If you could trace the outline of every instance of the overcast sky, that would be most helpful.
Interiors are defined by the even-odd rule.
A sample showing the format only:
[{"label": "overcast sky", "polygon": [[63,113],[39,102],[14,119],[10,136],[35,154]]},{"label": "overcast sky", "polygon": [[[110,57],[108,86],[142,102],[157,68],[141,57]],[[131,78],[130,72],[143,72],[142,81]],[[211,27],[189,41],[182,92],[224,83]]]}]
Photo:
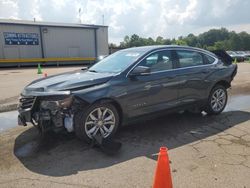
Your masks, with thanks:
[{"label": "overcast sky", "polygon": [[[104,23],[109,26],[109,42],[118,43],[123,40],[125,35],[137,34],[144,37],[153,37],[162,36],[165,38],[171,38],[192,33],[197,34],[212,28],[226,27],[231,30],[240,31],[245,31],[250,32],[250,0],[0,0],[0,18],[9,18],[16,19],[33,20],[34,17],[40,21],[79,23],[80,18],[82,23],[91,24],[102,24],[102,15],[104,15]],[[82,11],[79,19],[79,7]]]}]

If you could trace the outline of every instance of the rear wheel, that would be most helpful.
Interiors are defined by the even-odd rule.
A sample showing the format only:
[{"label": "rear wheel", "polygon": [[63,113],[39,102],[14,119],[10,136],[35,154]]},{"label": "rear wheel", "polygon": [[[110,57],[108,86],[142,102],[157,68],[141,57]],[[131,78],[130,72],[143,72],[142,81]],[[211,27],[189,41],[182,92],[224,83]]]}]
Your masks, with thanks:
[{"label": "rear wheel", "polygon": [[221,85],[216,85],[211,91],[209,97],[207,105],[205,111],[206,112],[209,114],[216,115],[221,113],[224,109],[226,107],[228,95],[227,96],[227,91],[225,87]]},{"label": "rear wheel", "polygon": [[111,104],[103,104],[99,103],[93,105],[84,112],[80,112],[75,115],[75,132],[78,138],[79,138],[88,142],[89,144],[95,135],[99,134],[104,138],[109,138],[113,137],[117,130],[119,123],[119,116],[117,111],[115,107]]}]

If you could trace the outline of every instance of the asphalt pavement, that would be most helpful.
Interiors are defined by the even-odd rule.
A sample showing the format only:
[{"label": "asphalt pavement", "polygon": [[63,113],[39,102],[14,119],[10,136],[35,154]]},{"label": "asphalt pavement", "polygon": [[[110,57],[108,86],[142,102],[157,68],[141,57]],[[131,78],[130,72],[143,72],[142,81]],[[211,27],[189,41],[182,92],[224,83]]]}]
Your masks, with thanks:
[{"label": "asphalt pavement", "polygon": [[[163,115],[158,118],[138,123],[121,128],[116,137],[118,141],[122,143],[122,148],[116,155],[110,156],[106,155],[96,148],[91,148],[86,144],[76,139],[74,134],[57,134],[49,135],[46,140],[41,141],[37,131],[30,126],[18,128],[14,122],[14,113],[7,116],[7,129],[0,133],[0,187],[85,187],[89,188],[96,187],[104,188],[137,187],[152,187],[153,180],[156,163],[157,153],[161,146],[167,146],[169,150],[169,157],[171,161],[171,170],[174,187],[179,188],[208,188],[212,187],[243,188],[250,187],[250,81],[250,64],[241,64],[239,68],[239,72],[233,83],[233,88],[229,90],[230,96],[228,105],[225,111],[218,116],[194,115],[186,113]],[[4,120],[0,119],[0,128],[4,124]],[[1,113],[0,118],[5,116]]]}]

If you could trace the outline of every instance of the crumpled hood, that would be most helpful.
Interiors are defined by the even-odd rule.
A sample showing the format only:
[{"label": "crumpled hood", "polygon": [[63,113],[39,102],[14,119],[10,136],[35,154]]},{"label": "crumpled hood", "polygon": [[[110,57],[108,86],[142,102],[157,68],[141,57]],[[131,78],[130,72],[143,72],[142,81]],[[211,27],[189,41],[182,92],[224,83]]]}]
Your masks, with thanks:
[{"label": "crumpled hood", "polygon": [[85,88],[104,83],[111,79],[114,75],[111,73],[100,73],[90,72],[86,70],[77,70],[79,71],[75,71],[67,72],[62,74],[54,75],[49,77],[36,80],[29,84],[23,91],[27,94],[31,92],[49,92],[53,93],[53,91],[59,91],[74,90],[81,89]]}]

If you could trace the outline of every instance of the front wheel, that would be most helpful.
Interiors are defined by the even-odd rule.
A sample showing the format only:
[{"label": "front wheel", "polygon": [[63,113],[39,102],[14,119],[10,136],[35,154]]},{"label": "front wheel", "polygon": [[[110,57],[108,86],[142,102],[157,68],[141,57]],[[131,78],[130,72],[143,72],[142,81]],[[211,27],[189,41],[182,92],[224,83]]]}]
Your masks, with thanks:
[{"label": "front wheel", "polygon": [[207,113],[212,115],[216,115],[221,113],[225,108],[227,103],[227,97],[228,99],[227,91],[225,87],[221,85],[216,85],[211,91],[209,96],[207,105],[205,111]]},{"label": "front wheel", "polygon": [[119,123],[119,116],[117,111],[115,107],[111,104],[103,104],[99,103],[93,105],[88,109],[84,112],[80,112],[76,114],[75,119],[75,132],[78,138],[79,138],[88,142],[88,144],[92,140],[94,136],[98,134],[102,136],[104,138],[110,138],[114,135],[117,130]]}]

